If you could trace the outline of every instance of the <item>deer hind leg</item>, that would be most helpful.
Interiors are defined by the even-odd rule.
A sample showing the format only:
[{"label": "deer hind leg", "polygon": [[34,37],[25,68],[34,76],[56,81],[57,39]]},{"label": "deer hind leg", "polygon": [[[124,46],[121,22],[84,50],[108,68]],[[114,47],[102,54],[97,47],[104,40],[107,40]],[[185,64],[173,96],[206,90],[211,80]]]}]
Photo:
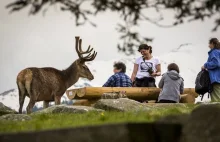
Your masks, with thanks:
[{"label": "deer hind leg", "polygon": [[49,107],[49,101],[43,101],[43,107],[44,109]]},{"label": "deer hind leg", "polygon": [[61,101],[61,96],[56,96],[55,94],[54,98],[55,96],[54,101],[55,99],[55,105],[60,105]]},{"label": "deer hind leg", "polygon": [[30,99],[29,103],[26,109],[28,115],[29,114],[31,113],[34,106],[36,102],[35,96],[36,96],[31,90],[31,81],[26,81],[25,85],[28,95]]},{"label": "deer hind leg", "polygon": [[35,104],[35,100],[32,98],[31,97],[28,105],[26,109],[27,113],[28,114],[32,113],[32,110]]},{"label": "deer hind leg", "polygon": [[24,102],[26,95],[25,97],[26,90],[24,84],[20,83],[22,82],[17,82],[17,84],[19,92],[19,113],[22,114],[22,110]]}]

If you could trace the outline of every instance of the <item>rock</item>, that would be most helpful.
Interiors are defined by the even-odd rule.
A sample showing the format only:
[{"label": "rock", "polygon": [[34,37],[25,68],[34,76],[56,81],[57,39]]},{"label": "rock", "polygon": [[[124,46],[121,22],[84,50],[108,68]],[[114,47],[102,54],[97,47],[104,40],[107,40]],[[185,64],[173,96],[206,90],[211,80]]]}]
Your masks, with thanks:
[{"label": "rock", "polygon": [[16,114],[18,113],[14,110],[13,110],[10,108],[6,106],[2,103],[0,101],[0,117],[1,115],[10,114]]},{"label": "rock", "polygon": [[220,139],[220,122],[219,124],[220,116],[220,105],[213,104],[211,105],[201,105],[194,109],[189,117],[189,118],[183,127],[182,130],[181,142],[218,142]]},{"label": "rock", "polygon": [[0,117],[0,121],[5,121],[3,120],[12,121],[25,121],[33,119],[29,116],[24,114],[7,114],[5,115],[4,115]]},{"label": "rock", "polygon": [[[153,126],[155,141],[151,141],[154,142],[179,142],[179,140],[181,136],[181,128],[182,128],[181,124],[175,123],[154,123],[154,128]],[[144,142],[149,142],[149,140],[148,140]]]},{"label": "rock", "polygon": [[185,104],[181,103],[144,103],[144,105],[155,108],[162,108],[163,109],[169,107],[187,107]]},{"label": "rock", "polygon": [[152,123],[137,123],[126,123],[114,124],[110,124],[91,126],[85,126],[76,128],[54,129],[35,132],[36,131],[17,133],[0,133],[0,142],[14,142],[18,141],[25,142],[74,142],[72,141],[79,142],[178,142],[179,134],[181,134],[181,127],[176,124],[169,124],[171,125],[164,124],[160,124],[156,125]]},{"label": "rock", "polygon": [[195,104],[204,105],[220,105],[220,102],[198,102]]},{"label": "rock", "polygon": [[38,111],[37,111],[32,114],[48,114],[63,113],[84,113],[92,111],[98,112],[102,112],[103,110],[92,108],[94,107],[82,106],[76,106],[60,105],[56,105],[52,106],[48,108]]},{"label": "rock", "polygon": [[149,110],[150,108],[141,103],[138,102],[130,99],[124,98],[121,98],[117,99],[102,99],[96,102],[94,105],[95,108],[101,109],[109,111],[142,111]]}]

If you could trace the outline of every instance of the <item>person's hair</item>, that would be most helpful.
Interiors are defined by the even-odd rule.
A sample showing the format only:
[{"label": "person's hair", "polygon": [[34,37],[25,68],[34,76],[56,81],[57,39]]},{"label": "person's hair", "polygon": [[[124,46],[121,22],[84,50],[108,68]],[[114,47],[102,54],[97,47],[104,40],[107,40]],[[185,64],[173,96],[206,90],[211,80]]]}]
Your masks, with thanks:
[{"label": "person's hair", "polygon": [[148,52],[152,53],[152,47],[147,45],[148,44],[141,44],[138,49],[139,53],[140,51],[140,50],[144,49],[149,50],[147,49],[151,50]]},{"label": "person's hair", "polygon": [[168,70],[169,71],[174,70],[178,72],[179,74],[180,72],[178,65],[174,63],[170,63],[172,64],[169,64],[167,68]]},{"label": "person's hair", "polygon": [[113,67],[119,70],[121,69],[121,72],[125,73],[126,71],[126,65],[122,62],[118,62],[114,63]]},{"label": "person's hair", "polygon": [[220,43],[218,39],[216,38],[212,38],[209,40],[209,44],[213,44],[214,46],[214,48],[219,49],[220,49]]}]

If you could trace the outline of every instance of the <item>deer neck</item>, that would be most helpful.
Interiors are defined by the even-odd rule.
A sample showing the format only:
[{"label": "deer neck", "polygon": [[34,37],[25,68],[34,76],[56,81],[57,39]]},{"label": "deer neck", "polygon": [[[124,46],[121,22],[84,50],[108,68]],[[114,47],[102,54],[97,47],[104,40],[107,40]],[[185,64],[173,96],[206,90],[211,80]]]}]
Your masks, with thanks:
[{"label": "deer neck", "polygon": [[79,71],[77,69],[77,65],[76,61],[74,62],[66,69],[62,71],[64,75],[65,80],[65,84],[66,88],[68,88],[72,86],[74,84],[79,80]]}]

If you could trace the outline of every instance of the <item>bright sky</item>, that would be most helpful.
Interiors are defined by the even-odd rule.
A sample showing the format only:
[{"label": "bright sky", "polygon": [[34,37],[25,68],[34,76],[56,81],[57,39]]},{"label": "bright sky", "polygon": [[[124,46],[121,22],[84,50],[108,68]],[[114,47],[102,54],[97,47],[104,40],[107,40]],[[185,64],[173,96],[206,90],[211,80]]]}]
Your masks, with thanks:
[{"label": "bright sky", "polygon": [[[16,77],[19,71],[27,67],[42,67],[49,66],[61,69],[68,67],[77,57],[74,47],[75,47],[75,36],[80,36],[83,40],[83,48],[86,49],[90,43],[98,53],[96,60],[110,60],[120,56],[126,56],[118,53],[116,46],[119,35],[115,29],[117,24],[120,20],[117,14],[108,12],[109,13],[102,14],[92,19],[98,25],[97,29],[88,24],[82,27],[75,27],[74,22],[74,17],[73,17],[67,13],[63,13],[56,8],[51,8],[44,17],[42,14],[35,16],[29,16],[26,10],[17,13],[9,14],[5,7],[6,4],[13,0],[0,0],[0,65],[1,69],[0,78],[0,93],[12,88],[16,88]],[[200,21],[189,23],[172,28],[161,28],[146,22],[142,22],[139,28],[141,34],[145,36],[154,37],[155,39],[152,44],[153,48],[153,55],[159,56],[165,54],[173,48],[177,48],[180,44],[187,43],[191,43],[202,48],[208,48],[208,41],[210,37],[216,37],[220,35],[220,30],[214,33],[210,32],[213,27],[213,20],[208,20],[204,22]],[[199,50],[196,54],[201,54]]]}]

